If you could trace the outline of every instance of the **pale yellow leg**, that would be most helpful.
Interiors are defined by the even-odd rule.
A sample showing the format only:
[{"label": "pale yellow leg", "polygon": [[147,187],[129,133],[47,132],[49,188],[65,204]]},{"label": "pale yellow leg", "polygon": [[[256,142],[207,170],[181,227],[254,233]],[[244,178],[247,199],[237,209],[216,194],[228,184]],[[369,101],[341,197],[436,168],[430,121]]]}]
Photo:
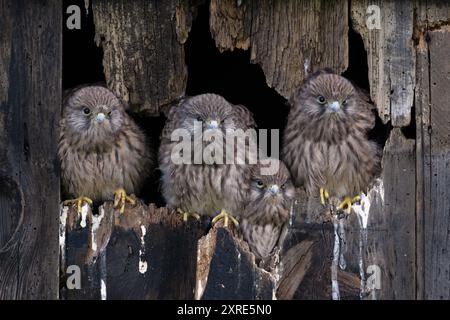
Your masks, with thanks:
[{"label": "pale yellow leg", "polygon": [[62,203],[65,205],[76,204],[77,206],[77,212],[80,213],[83,205],[83,203],[87,203],[90,205],[92,205],[93,201],[89,198],[84,196],[80,196],[79,198],[66,200]]},{"label": "pale yellow leg", "polygon": [[321,187],[320,190],[320,194],[321,204],[324,205],[325,205],[325,200],[329,198],[329,194],[327,190]]},{"label": "pale yellow leg", "polygon": [[125,209],[125,205],[127,201],[133,205],[135,204],[135,200],[127,195],[125,190],[122,188],[118,188],[114,193],[114,207],[116,208],[120,207],[119,211],[122,215],[123,214]]},{"label": "pale yellow leg", "polygon": [[185,222],[187,221],[189,217],[193,217],[194,219],[198,220],[200,219],[200,215],[196,213],[187,212],[182,210],[183,209],[177,208],[177,212],[182,215],[184,223]]},{"label": "pale yellow leg", "polygon": [[229,214],[223,209],[222,209],[220,213],[213,218],[212,223],[214,224],[219,220],[223,218],[224,220],[224,227],[228,227],[228,220],[231,220],[235,226],[238,226],[239,224],[238,220],[233,217],[233,216]]}]

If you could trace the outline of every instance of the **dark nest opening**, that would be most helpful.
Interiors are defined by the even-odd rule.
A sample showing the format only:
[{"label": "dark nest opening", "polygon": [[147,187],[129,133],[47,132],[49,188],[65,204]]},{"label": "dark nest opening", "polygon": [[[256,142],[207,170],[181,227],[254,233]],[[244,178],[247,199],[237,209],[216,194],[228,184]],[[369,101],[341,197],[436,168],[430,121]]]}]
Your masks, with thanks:
[{"label": "dark nest opening", "polygon": [[272,129],[283,129],[289,109],[285,99],[266,84],[265,76],[259,65],[250,63],[250,52],[238,49],[221,53],[216,47],[209,28],[209,5],[199,5],[197,17],[194,21],[189,37],[185,45],[186,62],[188,69],[188,78],[186,94],[190,96],[205,93],[215,93],[221,95],[231,103],[244,105],[252,112],[259,128]]},{"label": "dark nest opening", "polygon": [[66,13],[67,6],[76,5],[81,9],[81,29],[68,29],[65,24],[63,27],[63,74],[62,81],[63,89],[69,89],[79,85],[86,84],[105,82],[105,77],[102,64],[103,56],[103,51],[101,47],[97,47],[94,40],[95,34],[95,27],[93,19],[92,4],[90,4],[88,13],[85,9],[84,0],[63,0],[63,19],[64,23],[70,15]]},{"label": "dark nest opening", "polygon": [[[185,46],[185,59],[188,71],[186,95],[190,96],[206,93],[213,93],[220,94],[231,103],[244,105],[252,112],[259,128],[270,129],[279,129],[281,138],[289,111],[289,107],[285,98],[267,85],[264,73],[259,65],[250,63],[250,51],[236,49],[232,51],[220,52],[216,47],[209,28],[209,3],[198,6],[197,16],[194,21]],[[63,13],[65,22],[69,15],[65,11],[69,5],[78,5],[81,9],[81,29],[70,30],[64,25],[63,32],[63,88],[68,89],[82,84],[105,83],[105,77],[103,67],[103,50],[95,44],[95,28],[91,3],[87,13],[84,6],[84,0],[64,0]],[[349,32],[349,68],[342,74],[369,93],[367,54],[361,36],[350,27]],[[142,114],[131,114],[138,124],[143,128],[157,150],[159,146],[159,137],[165,122],[165,116],[149,117]],[[164,204],[159,188],[160,173],[157,169],[154,176],[150,178],[140,197],[147,202],[154,202],[160,205]],[[369,138],[384,146],[392,128],[390,124],[383,124],[377,113],[375,127],[369,134]],[[407,138],[415,138],[414,120],[411,126],[402,129]]]}]

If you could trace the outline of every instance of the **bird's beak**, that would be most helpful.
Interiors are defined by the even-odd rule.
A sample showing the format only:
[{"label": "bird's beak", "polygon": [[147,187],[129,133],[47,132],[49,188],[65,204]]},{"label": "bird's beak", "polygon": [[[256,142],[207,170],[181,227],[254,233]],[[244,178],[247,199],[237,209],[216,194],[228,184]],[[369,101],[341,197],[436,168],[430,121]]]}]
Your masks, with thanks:
[{"label": "bird's beak", "polygon": [[333,112],[338,112],[341,108],[340,103],[338,101],[334,101],[328,104],[328,106],[329,110]]},{"label": "bird's beak", "polygon": [[106,115],[105,117],[105,114],[100,112],[100,113],[97,114],[95,118],[96,122],[98,123],[102,123],[105,119]]},{"label": "bird's beak", "polygon": [[278,194],[279,190],[280,189],[278,185],[274,184],[275,185],[271,185],[268,189],[270,193],[274,195]]},{"label": "bird's beak", "polygon": [[219,122],[215,120],[209,120],[205,123],[207,124],[207,128],[210,129],[218,129],[219,125]]}]

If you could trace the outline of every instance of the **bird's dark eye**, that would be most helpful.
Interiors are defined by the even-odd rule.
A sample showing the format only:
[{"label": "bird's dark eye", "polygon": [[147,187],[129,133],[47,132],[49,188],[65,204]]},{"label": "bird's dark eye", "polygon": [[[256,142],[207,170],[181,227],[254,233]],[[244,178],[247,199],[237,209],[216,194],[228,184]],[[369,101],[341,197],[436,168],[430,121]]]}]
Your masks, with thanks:
[{"label": "bird's dark eye", "polygon": [[264,183],[260,180],[257,180],[256,182],[256,186],[259,188],[263,188],[264,187]]},{"label": "bird's dark eye", "polygon": [[83,110],[83,112],[85,115],[89,115],[91,112],[91,110],[87,107],[86,106]]},{"label": "bird's dark eye", "polygon": [[343,100],[342,103],[342,105],[345,105],[349,102],[347,100]]},{"label": "bird's dark eye", "polygon": [[320,95],[317,97],[317,101],[321,104],[325,104],[326,102],[326,98],[324,96]]},{"label": "bird's dark eye", "polygon": [[284,184],[282,184],[281,187],[281,189],[285,189],[286,185]]}]

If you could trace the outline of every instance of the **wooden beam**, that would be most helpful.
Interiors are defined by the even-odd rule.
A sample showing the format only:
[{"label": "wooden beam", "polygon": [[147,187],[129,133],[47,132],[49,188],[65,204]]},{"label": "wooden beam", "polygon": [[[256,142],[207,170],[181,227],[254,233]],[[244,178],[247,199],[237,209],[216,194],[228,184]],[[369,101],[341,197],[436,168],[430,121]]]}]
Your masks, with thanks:
[{"label": "wooden beam", "polygon": [[0,7],[0,148],[0,163],[2,167],[0,171],[0,299],[56,299],[58,295],[58,246],[59,168],[57,156],[58,126],[61,104],[61,82],[62,6],[61,1],[52,0],[38,1],[19,1],[0,0]]}]

